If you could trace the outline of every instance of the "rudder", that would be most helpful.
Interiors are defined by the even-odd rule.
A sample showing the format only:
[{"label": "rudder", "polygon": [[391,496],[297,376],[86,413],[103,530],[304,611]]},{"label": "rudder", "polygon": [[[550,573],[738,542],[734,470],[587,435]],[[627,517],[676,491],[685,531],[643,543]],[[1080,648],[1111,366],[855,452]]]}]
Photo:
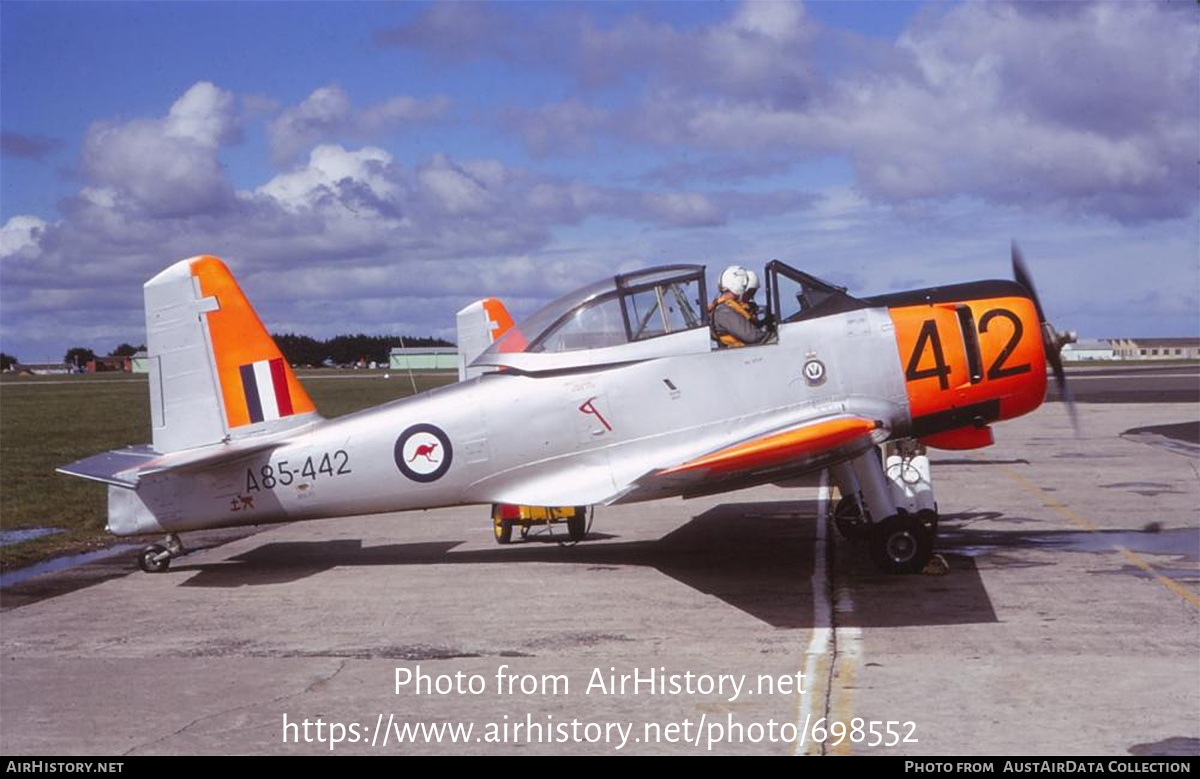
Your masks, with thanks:
[{"label": "rudder", "polygon": [[459,311],[456,316],[457,335],[459,356],[459,381],[483,373],[482,369],[467,369],[470,363],[513,326],[513,320],[500,300],[493,298],[487,298],[475,302]]},{"label": "rudder", "polygon": [[216,443],[227,439],[288,429],[312,420],[317,416],[312,402],[222,260],[211,256],[198,256],[176,263],[147,282],[144,287],[151,395],[153,450],[166,453]]}]

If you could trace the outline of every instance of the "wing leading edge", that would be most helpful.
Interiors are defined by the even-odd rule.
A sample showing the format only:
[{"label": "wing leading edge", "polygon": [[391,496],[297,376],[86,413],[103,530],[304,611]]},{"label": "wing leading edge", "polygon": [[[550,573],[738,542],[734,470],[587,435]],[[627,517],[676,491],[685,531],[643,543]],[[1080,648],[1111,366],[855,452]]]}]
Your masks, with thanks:
[{"label": "wing leading edge", "polygon": [[673,466],[653,471],[641,477],[612,499],[608,503],[629,503],[672,495],[695,496],[766,482],[848,459],[875,444],[874,434],[884,428],[882,422],[851,415],[841,415],[811,422],[764,435],[710,452]]}]

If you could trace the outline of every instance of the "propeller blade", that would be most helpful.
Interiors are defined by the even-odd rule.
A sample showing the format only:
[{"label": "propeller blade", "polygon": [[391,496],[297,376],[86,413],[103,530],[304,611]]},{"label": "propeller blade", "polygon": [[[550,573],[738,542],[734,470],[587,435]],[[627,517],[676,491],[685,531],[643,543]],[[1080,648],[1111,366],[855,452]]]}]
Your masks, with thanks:
[{"label": "propeller blade", "polygon": [[1011,245],[1012,264],[1014,279],[1028,290],[1034,303],[1040,322],[1045,322],[1046,318],[1029,271],[1018,245],[1013,241]]},{"label": "propeller blade", "polygon": [[1066,406],[1072,426],[1078,436],[1079,427],[1073,395],[1067,383],[1064,367],[1060,352],[1061,346],[1055,346],[1055,341],[1046,338],[1053,329],[1047,324],[1044,328],[1044,341],[1046,356],[1051,365],[1061,400]]},{"label": "propeller blade", "polygon": [[1073,332],[1066,332],[1061,335],[1057,333],[1052,325],[1048,323],[1029,269],[1017,244],[1014,240],[1011,245],[1011,254],[1014,279],[1028,291],[1035,306],[1039,321],[1042,325],[1042,336],[1045,356],[1052,369],[1061,400],[1066,406],[1071,423],[1077,435],[1080,431],[1073,396],[1067,384],[1064,366],[1061,356],[1061,350],[1064,345],[1076,340]]}]

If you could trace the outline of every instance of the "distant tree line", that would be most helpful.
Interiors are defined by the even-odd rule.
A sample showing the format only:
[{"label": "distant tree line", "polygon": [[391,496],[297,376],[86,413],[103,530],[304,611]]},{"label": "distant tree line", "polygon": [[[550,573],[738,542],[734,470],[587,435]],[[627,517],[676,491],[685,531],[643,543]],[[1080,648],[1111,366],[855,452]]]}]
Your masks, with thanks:
[{"label": "distant tree line", "polygon": [[402,346],[408,347],[454,347],[453,343],[437,338],[402,337],[397,336],[339,335],[323,341],[308,336],[288,333],[272,335],[287,361],[294,365],[307,365],[318,366],[324,364],[327,360],[337,365],[352,364],[362,361],[386,364],[389,359],[390,349]]},{"label": "distant tree line", "polygon": [[[96,354],[90,349],[83,347],[72,347],[64,355],[63,362],[79,369],[83,369],[88,363],[96,358]],[[109,352],[107,356],[131,357],[140,351],[146,351],[146,345],[133,346],[127,343],[122,343]]]},{"label": "distant tree line", "polygon": [[[418,337],[350,335],[339,335],[327,340],[319,340],[308,336],[288,333],[272,335],[288,363],[296,365],[320,366],[328,361],[338,365],[354,364],[360,361],[384,364],[388,362],[391,349],[402,345],[406,347],[454,347],[453,343],[438,338]],[[63,362],[82,370],[88,363],[96,358],[94,351],[84,347],[72,347],[64,355]],[[146,350],[146,345],[134,346],[123,342],[107,355],[129,357]],[[6,370],[20,361],[13,355],[0,353],[0,370]]]}]

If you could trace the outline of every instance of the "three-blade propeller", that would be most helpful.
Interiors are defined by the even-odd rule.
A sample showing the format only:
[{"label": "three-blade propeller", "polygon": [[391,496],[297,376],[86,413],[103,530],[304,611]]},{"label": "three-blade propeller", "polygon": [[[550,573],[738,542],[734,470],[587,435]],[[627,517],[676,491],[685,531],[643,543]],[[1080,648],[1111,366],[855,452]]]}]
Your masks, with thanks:
[{"label": "three-blade propeller", "polygon": [[1066,381],[1065,372],[1060,352],[1065,345],[1076,341],[1076,334],[1072,331],[1058,332],[1047,320],[1030,273],[1019,248],[1014,240],[1011,248],[1013,273],[1014,279],[1029,292],[1036,309],[1041,326],[1045,356],[1052,368],[1061,399],[1066,405],[1071,422],[1077,433],[1079,429],[1074,400]]}]

